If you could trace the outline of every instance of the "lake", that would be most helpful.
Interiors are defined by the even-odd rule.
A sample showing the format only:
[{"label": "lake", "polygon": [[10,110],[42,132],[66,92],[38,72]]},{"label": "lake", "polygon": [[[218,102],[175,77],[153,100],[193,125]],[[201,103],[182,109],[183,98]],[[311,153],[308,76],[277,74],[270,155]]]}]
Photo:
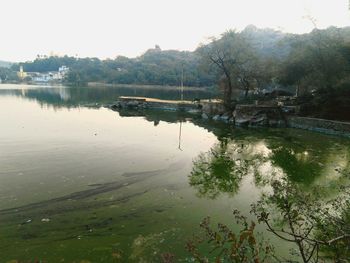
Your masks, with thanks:
[{"label": "lake", "polygon": [[[0,262],[39,260],[46,262],[120,262],[159,262],[159,255],[166,252],[174,253],[179,262],[193,262],[185,248],[186,241],[199,231],[199,223],[205,216],[210,216],[214,222],[223,222],[235,228],[231,212],[236,208],[249,217],[250,204],[257,201],[264,191],[270,191],[269,179],[285,177],[307,190],[314,185],[329,186],[332,195],[336,195],[334,186],[344,180],[343,174],[350,171],[350,140],[295,129],[239,129],[220,123],[205,121],[195,115],[164,111],[116,112],[102,106],[113,101],[120,95],[148,96],[164,99],[178,99],[178,90],[148,90],[124,88],[102,88],[34,87],[23,85],[2,85],[0,89]],[[280,254],[288,253],[289,246],[265,232],[264,225],[258,227],[276,247]],[[210,98],[214,95],[204,91],[189,91],[185,93],[185,99]],[[217,174],[207,174],[210,166],[217,158],[223,156],[235,164],[232,168],[226,161],[217,163]]]}]

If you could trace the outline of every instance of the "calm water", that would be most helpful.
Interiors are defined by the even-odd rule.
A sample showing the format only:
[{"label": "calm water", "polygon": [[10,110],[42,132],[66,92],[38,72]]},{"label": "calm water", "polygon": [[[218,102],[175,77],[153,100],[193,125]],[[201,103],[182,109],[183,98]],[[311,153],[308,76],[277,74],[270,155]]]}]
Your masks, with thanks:
[{"label": "calm water", "polygon": [[[187,239],[199,230],[198,224],[207,214],[217,222],[232,223],[232,209],[237,208],[249,216],[250,204],[258,200],[262,192],[271,189],[266,181],[271,178],[284,176],[308,190],[310,186],[318,184],[331,187],[343,180],[342,174],[349,171],[350,140],[291,129],[253,130],[233,129],[225,125],[205,122],[192,115],[181,115],[170,112],[115,112],[99,105],[111,102],[119,95],[147,96],[168,99],[177,99],[177,91],[166,91],[99,88],[31,88],[27,86],[0,85],[0,261],[41,259],[50,262],[116,262],[117,258],[122,257],[122,262],[159,262],[159,253],[170,252],[176,254],[179,261],[190,262],[190,258],[184,248]],[[273,242],[281,253],[285,253],[289,247],[265,233]],[[185,94],[189,98],[203,98],[212,96],[203,92]],[[258,230],[265,231],[261,225]]]}]

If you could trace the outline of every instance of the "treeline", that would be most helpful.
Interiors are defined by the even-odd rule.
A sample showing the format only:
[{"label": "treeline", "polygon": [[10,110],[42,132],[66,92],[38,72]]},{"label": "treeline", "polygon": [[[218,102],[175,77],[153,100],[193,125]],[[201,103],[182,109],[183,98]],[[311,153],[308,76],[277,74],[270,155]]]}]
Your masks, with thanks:
[{"label": "treeline", "polygon": [[298,98],[298,102],[301,106],[301,114],[307,116],[311,116],[329,119],[350,120],[350,27],[342,29],[332,28],[325,30],[315,30],[310,34],[300,36],[291,40],[291,50],[287,58],[281,62],[278,71],[278,80],[281,85],[287,85],[295,87]]},{"label": "treeline", "polygon": [[180,85],[182,72],[184,72],[183,82],[187,86],[212,86],[215,80],[214,76],[205,72],[200,69],[200,58],[193,52],[169,50],[163,51],[157,46],[153,49],[149,49],[142,56],[135,58],[128,58],[123,56],[119,56],[114,59],[101,60],[97,58],[77,58],[65,56],[61,57],[54,56],[43,58],[38,58],[32,62],[27,62],[18,64],[11,66],[16,72],[21,64],[25,72],[38,72],[57,71],[60,66],[65,65],[70,68],[69,74],[67,75],[66,82],[75,85],[84,85],[89,82],[98,82],[124,84],[166,85],[170,85],[175,86]]},{"label": "treeline", "polygon": [[1,82],[18,82],[19,80],[16,71],[7,67],[0,67],[0,76]]}]

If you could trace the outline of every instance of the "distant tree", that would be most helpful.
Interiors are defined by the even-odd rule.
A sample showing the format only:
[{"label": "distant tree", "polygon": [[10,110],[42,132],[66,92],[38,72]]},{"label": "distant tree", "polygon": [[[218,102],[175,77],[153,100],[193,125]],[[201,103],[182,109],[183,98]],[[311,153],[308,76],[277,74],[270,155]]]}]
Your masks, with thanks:
[{"label": "distant tree", "polygon": [[293,85],[297,86],[297,95],[314,90],[325,88],[329,89],[334,88],[337,83],[346,76],[350,66],[349,61],[346,57],[346,47],[347,45],[338,29],[334,28],[330,28],[326,30],[320,30],[316,29],[308,35],[299,36],[295,36],[290,40],[291,46],[291,51],[286,60],[282,63],[279,78],[282,84]]},{"label": "distant tree", "polygon": [[9,68],[5,67],[0,67],[0,77],[3,83],[4,82],[19,81],[19,79],[16,72]]}]

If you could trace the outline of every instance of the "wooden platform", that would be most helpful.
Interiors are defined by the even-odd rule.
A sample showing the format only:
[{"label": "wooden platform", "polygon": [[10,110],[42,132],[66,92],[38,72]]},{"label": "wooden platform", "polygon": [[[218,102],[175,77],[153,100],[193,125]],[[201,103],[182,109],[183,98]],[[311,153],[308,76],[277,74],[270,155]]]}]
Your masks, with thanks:
[{"label": "wooden platform", "polygon": [[165,100],[153,98],[143,97],[124,96],[120,96],[119,99],[120,101],[124,101],[126,102],[130,101],[145,102],[155,103],[174,104],[194,104],[195,102],[187,100]]}]

